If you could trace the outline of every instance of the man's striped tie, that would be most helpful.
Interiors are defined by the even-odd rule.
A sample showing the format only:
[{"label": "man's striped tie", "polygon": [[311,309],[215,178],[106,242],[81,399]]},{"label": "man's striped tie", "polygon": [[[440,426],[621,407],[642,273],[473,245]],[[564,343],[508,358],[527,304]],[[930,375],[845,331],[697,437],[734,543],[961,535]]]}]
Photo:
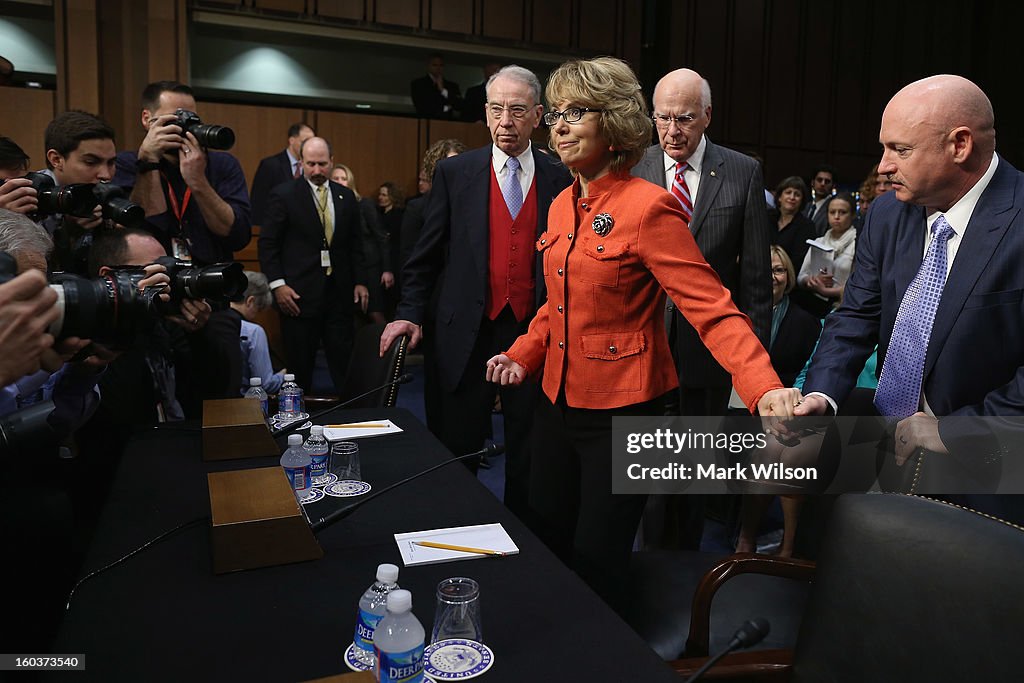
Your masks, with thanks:
[{"label": "man's striped tie", "polygon": [[689,166],[687,162],[678,162],[676,165],[676,172],[671,189],[671,193],[677,198],[681,205],[687,224],[691,220],[693,212],[693,205],[690,193],[684,177],[684,172]]}]

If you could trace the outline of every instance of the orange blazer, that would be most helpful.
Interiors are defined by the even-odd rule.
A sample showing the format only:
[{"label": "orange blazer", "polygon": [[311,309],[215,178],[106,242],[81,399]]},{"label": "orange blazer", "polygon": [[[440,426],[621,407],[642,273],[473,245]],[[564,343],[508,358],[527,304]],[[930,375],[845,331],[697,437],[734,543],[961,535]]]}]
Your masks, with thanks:
[{"label": "orange blazer", "polygon": [[739,312],[714,270],[706,263],[687,226],[678,202],[667,191],[640,178],[610,174],[588,184],[588,197],[580,197],[579,179],[557,196],[550,208],[546,232],[539,237],[536,246],[543,254],[543,269],[549,297],[539,310],[526,333],[505,353],[534,376],[543,368],[542,390],[553,403],[563,387],[569,407],[607,410],[650,400],[679,386],[664,326],[664,295],[668,293],[720,364],[732,374],[737,393],[752,412],[763,393],[782,386],[747,317]]}]

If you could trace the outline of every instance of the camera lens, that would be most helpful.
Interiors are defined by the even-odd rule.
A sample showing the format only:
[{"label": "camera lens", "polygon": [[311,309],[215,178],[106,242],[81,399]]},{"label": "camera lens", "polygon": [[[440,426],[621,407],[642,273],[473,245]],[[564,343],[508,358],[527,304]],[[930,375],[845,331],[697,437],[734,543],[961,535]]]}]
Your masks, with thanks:
[{"label": "camera lens", "polygon": [[217,300],[236,300],[245,290],[248,283],[243,271],[243,266],[239,263],[223,263],[199,268],[193,267],[180,269],[175,275],[172,284],[172,290],[176,289],[183,293],[185,297],[194,299],[205,298]]},{"label": "camera lens", "polygon": [[137,227],[143,222],[145,215],[143,208],[127,199],[122,188],[108,183],[96,184],[93,191],[95,199],[101,206],[103,211],[103,217],[123,226],[130,227]]},{"label": "camera lens", "polygon": [[142,269],[114,270],[106,276],[90,279],[68,274],[55,275],[53,287],[58,294],[58,305],[62,310],[62,314],[49,330],[56,338],[61,339],[73,336],[90,339],[117,347],[127,346],[155,317],[153,295],[138,289],[137,284],[144,276]]},{"label": "camera lens", "polygon": [[191,131],[197,139],[200,145],[211,149],[224,150],[228,150],[234,145],[235,139],[235,135],[232,129],[225,126],[210,124],[199,124],[191,127]]}]

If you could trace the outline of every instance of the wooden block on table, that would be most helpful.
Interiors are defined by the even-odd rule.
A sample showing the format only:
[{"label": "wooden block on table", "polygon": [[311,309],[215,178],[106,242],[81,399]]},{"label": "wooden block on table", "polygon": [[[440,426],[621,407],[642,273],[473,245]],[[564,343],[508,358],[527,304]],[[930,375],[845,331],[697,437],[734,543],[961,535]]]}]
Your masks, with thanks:
[{"label": "wooden block on table", "polygon": [[283,451],[274,440],[257,401],[238,397],[237,399],[221,399],[204,401],[202,433],[203,459],[209,461],[280,455]]},{"label": "wooden block on table", "polygon": [[212,520],[211,537],[214,572],[218,574],[247,569],[288,564],[321,558],[324,554],[313,534],[284,472],[280,467],[207,473]]}]

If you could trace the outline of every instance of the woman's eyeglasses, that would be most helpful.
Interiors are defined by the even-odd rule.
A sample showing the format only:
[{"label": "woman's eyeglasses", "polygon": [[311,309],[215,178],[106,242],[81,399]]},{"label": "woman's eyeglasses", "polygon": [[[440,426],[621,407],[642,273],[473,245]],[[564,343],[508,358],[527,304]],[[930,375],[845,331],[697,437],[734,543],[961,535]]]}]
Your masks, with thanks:
[{"label": "woman's eyeglasses", "polygon": [[569,107],[563,111],[549,111],[543,115],[543,122],[548,126],[552,126],[556,125],[560,116],[567,123],[575,123],[580,121],[585,113],[592,112],[598,113],[606,111],[602,109],[598,109],[582,107]]}]

